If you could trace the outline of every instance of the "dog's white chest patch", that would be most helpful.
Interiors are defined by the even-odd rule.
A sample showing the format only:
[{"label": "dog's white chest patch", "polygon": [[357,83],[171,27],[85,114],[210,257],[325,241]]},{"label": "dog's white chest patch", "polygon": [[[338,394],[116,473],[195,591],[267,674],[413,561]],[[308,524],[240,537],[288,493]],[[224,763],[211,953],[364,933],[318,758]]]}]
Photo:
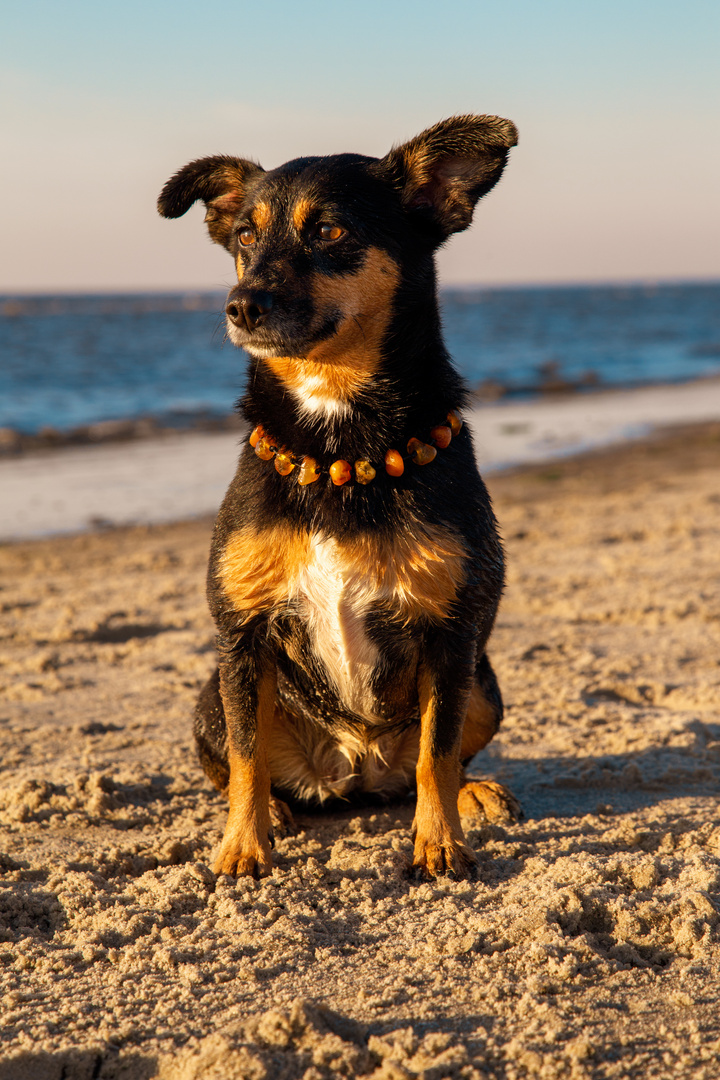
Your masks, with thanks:
[{"label": "dog's white chest patch", "polygon": [[324,419],[347,418],[352,411],[351,403],[329,393],[326,382],[319,374],[306,374],[296,379],[292,391],[301,414],[307,416],[318,416]]},{"label": "dog's white chest patch", "polygon": [[365,633],[365,618],[374,593],[371,576],[345,558],[340,547],[334,539],[316,533],[311,537],[307,562],[300,572],[293,591],[300,615],[305,619],[314,651],[325,667],[329,680],[348,709],[369,719],[374,717],[374,697],[371,687],[372,675],[378,659],[378,652]]}]

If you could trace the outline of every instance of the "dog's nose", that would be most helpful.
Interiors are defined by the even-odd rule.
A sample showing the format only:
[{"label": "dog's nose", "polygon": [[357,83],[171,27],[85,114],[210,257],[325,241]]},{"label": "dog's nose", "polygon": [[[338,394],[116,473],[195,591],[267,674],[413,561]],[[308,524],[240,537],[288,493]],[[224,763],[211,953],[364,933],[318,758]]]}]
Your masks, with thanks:
[{"label": "dog's nose", "polygon": [[228,301],[225,311],[228,318],[235,326],[252,331],[265,322],[273,307],[273,299],[270,293],[258,290],[253,290],[237,295]]}]

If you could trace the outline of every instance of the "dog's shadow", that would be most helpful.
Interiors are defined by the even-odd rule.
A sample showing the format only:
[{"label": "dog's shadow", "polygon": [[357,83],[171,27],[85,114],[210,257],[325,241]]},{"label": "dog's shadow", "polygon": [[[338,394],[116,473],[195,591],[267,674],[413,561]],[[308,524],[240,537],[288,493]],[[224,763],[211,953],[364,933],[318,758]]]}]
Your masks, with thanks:
[{"label": "dog's shadow", "polygon": [[720,724],[703,724],[696,719],[681,732],[686,745],[652,744],[640,750],[596,755],[560,755],[526,758],[513,755],[513,749],[494,744],[475,758],[470,771],[494,776],[508,786],[520,801],[529,820],[547,817],[573,817],[596,813],[626,813],[680,798],[717,796],[720,782]]}]

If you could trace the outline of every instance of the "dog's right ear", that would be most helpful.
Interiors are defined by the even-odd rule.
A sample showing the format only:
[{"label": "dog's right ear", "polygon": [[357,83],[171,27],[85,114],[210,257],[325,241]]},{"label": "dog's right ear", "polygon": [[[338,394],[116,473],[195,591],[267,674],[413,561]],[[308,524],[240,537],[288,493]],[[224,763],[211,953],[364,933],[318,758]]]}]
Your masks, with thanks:
[{"label": "dog's right ear", "polygon": [[517,144],[518,134],[514,124],[507,119],[490,115],[465,115],[448,118],[393,150],[376,164],[374,170],[390,182],[399,191],[405,211],[434,234],[436,242],[442,242],[452,233],[463,230],[470,225],[477,200],[492,189],[502,174],[510,149]]},{"label": "dog's right ear", "polygon": [[246,192],[248,180],[265,172],[257,163],[221,154],[193,161],[182,168],[166,183],[158,199],[158,211],[163,217],[174,218],[182,216],[197,200],[202,200],[206,207],[205,219],[211,240],[229,249],[233,223]]}]

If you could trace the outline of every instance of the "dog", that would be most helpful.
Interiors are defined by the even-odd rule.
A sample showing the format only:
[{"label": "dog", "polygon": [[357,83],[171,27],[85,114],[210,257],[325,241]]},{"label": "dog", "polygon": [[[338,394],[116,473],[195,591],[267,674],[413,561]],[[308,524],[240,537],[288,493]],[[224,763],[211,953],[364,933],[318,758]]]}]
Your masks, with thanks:
[{"label": "dog", "polygon": [[470,435],[460,416],[468,394],[443,345],[433,253],[454,233],[469,227],[477,201],[497,184],[517,136],[515,125],[500,117],[467,115],[446,119],[379,159],[355,154],[299,158],[268,172],[250,160],[218,155],[190,162],[168,180],[157,203],[161,216],[176,219],[201,199],[211,240],[225,247],[235,261],[238,284],[230,290],[225,307],[228,338],[250,356],[248,388],[239,406],[252,431],[216,521],[208,571],[208,599],[217,627],[218,667],[198,697],[194,730],[200,761],[211,782],[229,799],[229,815],[214,872],[259,877],[270,874],[273,831],[292,821],[285,799],[313,802],[367,796],[396,796],[417,788],[413,865],[418,876],[469,875],[476,860],[461,830],[461,815],[516,820],[520,806],[499,783],[466,780],[462,767],[493,738],[502,719],[502,697],[486,651],[504,583],[503,551],[488,493],[476,467]]}]

